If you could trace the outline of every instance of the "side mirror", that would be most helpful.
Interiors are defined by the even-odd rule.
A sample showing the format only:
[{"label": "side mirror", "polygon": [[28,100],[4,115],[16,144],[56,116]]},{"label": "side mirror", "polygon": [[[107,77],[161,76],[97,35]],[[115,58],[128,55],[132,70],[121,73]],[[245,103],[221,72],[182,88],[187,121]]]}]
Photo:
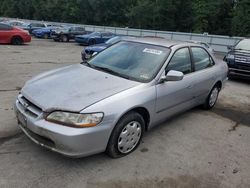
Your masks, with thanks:
[{"label": "side mirror", "polygon": [[160,84],[161,83],[168,81],[179,81],[183,79],[184,75],[182,72],[178,71],[170,70],[167,74],[167,75],[162,76],[160,80]]}]

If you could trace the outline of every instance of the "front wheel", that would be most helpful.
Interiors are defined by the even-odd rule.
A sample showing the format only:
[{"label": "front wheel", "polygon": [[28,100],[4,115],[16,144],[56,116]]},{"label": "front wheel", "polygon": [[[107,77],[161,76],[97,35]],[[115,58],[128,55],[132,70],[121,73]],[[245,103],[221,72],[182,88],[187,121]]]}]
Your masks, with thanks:
[{"label": "front wheel", "polygon": [[145,130],[145,123],[143,118],[139,113],[133,112],[131,112],[122,117],[115,127],[110,137],[106,151],[109,156],[113,158],[118,158],[127,155],[135,150],[139,145]]},{"label": "front wheel", "polygon": [[89,42],[90,47],[91,45],[95,45],[96,43],[95,39],[90,39]]},{"label": "front wheel", "polygon": [[62,35],[61,37],[61,41],[64,42],[69,42],[69,39],[67,35]]},{"label": "front wheel", "polygon": [[43,38],[46,39],[50,38],[49,37],[49,35],[48,34],[44,34]]},{"label": "front wheel", "polygon": [[21,37],[13,37],[11,41],[12,44],[15,45],[19,45],[23,44],[23,41]]},{"label": "front wheel", "polygon": [[210,92],[203,106],[205,107],[203,108],[208,110],[212,108],[213,108],[217,101],[220,90],[220,87],[217,85],[216,84]]}]

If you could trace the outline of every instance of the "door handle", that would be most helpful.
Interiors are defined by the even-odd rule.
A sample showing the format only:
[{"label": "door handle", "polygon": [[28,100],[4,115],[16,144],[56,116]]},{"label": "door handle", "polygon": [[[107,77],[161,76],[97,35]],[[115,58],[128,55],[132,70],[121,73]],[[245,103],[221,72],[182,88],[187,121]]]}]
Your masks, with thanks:
[{"label": "door handle", "polygon": [[193,88],[193,85],[190,85],[185,88],[189,89]]}]

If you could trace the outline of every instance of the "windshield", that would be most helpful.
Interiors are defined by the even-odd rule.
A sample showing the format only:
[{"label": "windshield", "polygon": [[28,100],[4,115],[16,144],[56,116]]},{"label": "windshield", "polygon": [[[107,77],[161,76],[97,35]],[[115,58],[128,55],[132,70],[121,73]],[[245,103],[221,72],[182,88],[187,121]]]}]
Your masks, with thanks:
[{"label": "windshield", "polygon": [[250,51],[250,39],[246,39],[241,41],[235,46],[235,50],[245,50]]},{"label": "windshield", "polygon": [[121,39],[121,37],[117,36],[115,37],[114,37],[105,42],[106,44],[110,44],[111,45],[116,43],[120,41]]},{"label": "windshield", "polygon": [[116,73],[116,75],[120,74],[122,78],[123,77],[137,81],[142,82],[148,82],[152,80],[156,75],[159,70],[163,64],[168,55],[169,55],[170,49],[164,47],[153,45],[141,43],[133,42],[120,42],[103,51],[89,61],[89,65],[95,68],[108,70],[110,70],[106,72],[111,72]]}]

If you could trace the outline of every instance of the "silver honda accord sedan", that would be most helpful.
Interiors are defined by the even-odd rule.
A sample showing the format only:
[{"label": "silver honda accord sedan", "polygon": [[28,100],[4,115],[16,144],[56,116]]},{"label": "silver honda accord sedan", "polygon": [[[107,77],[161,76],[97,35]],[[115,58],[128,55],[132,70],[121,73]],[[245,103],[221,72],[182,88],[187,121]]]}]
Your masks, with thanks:
[{"label": "silver honda accord sedan", "polygon": [[227,78],[228,69],[226,63],[217,59],[206,49],[198,44],[193,43],[169,41],[164,39],[154,38],[139,38],[119,42],[103,51],[88,61],[54,70],[41,74],[28,81],[22,89],[15,102],[15,110],[19,126],[30,139],[41,146],[70,157],[81,157],[106,151],[109,156],[116,158],[124,156],[134,151],[138,146],[143,136],[144,132],[159,124],[175,114],[185,111],[201,104],[206,109],[210,109],[214,106]]}]

